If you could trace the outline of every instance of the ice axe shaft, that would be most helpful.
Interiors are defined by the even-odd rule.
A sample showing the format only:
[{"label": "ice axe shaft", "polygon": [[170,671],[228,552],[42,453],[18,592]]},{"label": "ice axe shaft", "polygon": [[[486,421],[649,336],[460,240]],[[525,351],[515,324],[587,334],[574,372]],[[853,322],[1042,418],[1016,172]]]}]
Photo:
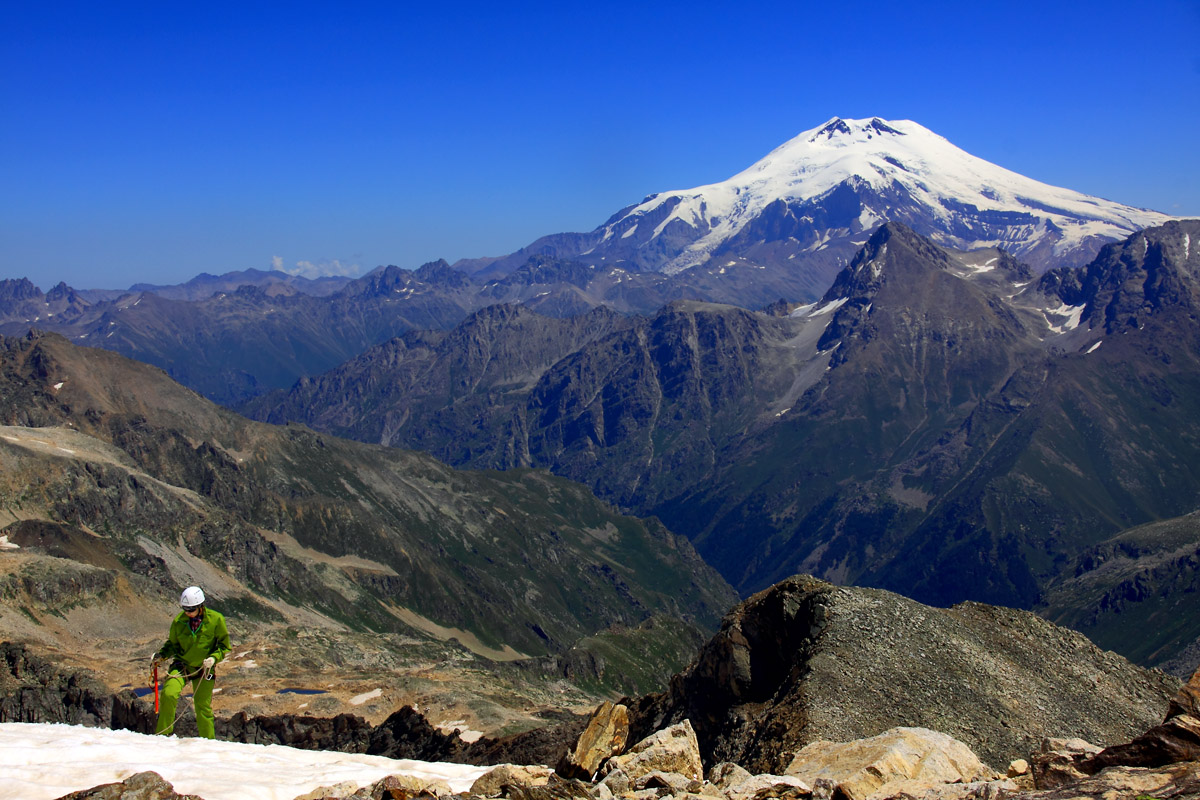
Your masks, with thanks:
[{"label": "ice axe shaft", "polygon": [[156,714],[159,713],[160,707],[159,692],[158,669],[157,662],[153,666],[152,673],[154,700],[154,709]]}]

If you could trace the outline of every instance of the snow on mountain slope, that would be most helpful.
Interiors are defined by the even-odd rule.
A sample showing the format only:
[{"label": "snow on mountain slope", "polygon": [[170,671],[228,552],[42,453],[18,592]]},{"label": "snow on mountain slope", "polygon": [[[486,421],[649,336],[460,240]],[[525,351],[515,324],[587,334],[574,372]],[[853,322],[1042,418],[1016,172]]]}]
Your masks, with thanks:
[{"label": "snow on mountain slope", "polygon": [[[860,236],[888,219],[900,220],[942,244],[961,249],[1001,246],[1043,268],[1078,251],[1090,255],[1102,242],[1123,238],[1135,230],[1172,219],[1168,215],[1134,208],[1035,181],[969,154],[913,121],[849,120],[835,118],[786,142],[749,168],[725,181],[691,189],[657,194],[613,217],[598,232],[602,239],[592,250],[600,253],[608,242],[633,239],[662,255],[655,267],[669,274],[702,264],[726,247],[773,204],[783,201],[789,208],[792,236],[801,253],[826,249],[834,240]],[[683,245],[681,249],[662,245],[664,237]],[[810,235],[797,239],[795,233],[801,228]],[[838,213],[825,211],[833,203]]]},{"label": "snow on mountain slope", "polygon": [[280,745],[244,744],[195,738],[152,736],[121,730],[111,730],[56,724],[2,723],[0,731],[0,800],[49,800],[71,792],[120,781],[142,771],[154,771],[174,785],[176,792],[196,794],[210,800],[289,800],[320,787],[349,782],[365,787],[389,775],[400,774],[447,782],[453,791],[463,792],[490,767],[425,762],[337,752],[302,750]]}]

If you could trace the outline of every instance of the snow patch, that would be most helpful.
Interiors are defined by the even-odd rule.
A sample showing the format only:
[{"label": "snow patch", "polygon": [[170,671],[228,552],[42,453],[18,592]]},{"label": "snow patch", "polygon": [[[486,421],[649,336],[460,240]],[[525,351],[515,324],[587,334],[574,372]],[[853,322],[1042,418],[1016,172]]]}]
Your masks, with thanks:
[{"label": "snow patch", "polygon": [[371,691],[357,695],[348,701],[352,705],[360,705],[368,701],[381,697],[382,693],[382,688],[377,688]]},{"label": "snow patch", "polygon": [[[1078,306],[1069,306],[1064,303],[1054,309],[1043,309],[1042,313],[1051,332],[1060,334],[1078,327],[1083,313],[1086,308],[1086,303]],[[1060,317],[1064,320],[1056,324],[1051,317]]]},{"label": "snow patch", "polygon": [[981,264],[974,264],[964,263],[963,266],[976,273],[983,273],[991,271],[995,269],[995,264],[999,259],[994,257]]},{"label": "snow patch", "polygon": [[57,382],[59,383],[54,384],[53,388],[55,391],[59,390],[64,386],[64,382]]},{"label": "snow patch", "polygon": [[448,735],[450,735],[457,731],[460,739],[468,743],[476,741],[483,736],[482,732],[473,730],[467,727],[464,720],[454,720],[452,721],[447,721],[437,724],[437,728]]},{"label": "snow patch", "polygon": [[833,313],[842,307],[848,300],[848,298],[841,298],[828,303],[807,315],[811,317],[815,317]]},{"label": "snow patch", "polygon": [[9,541],[7,535],[0,535],[0,550],[5,550],[20,549],[20,546]]},{"label": "snow patch", "polygon": [[1086,352],[1086,354],[1090,354],[1099,348],[1103,342],[1101,339],[1091,346]]}]

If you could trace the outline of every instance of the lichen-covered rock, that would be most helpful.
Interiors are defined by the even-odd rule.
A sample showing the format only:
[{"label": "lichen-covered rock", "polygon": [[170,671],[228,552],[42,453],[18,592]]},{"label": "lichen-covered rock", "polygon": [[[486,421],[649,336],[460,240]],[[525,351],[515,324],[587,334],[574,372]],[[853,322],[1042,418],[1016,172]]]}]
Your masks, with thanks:
[{"label": "lichen-covered rock", "polygon": [[848,800],[865,800],[869,797],[886,797],[903,791],[912,794],[944,784],[989,780],[1000,777],[982,762],[967,746],[947,735],[931,730],[915,728],[896,728],[874,737],[845,743],[817,742],[807,745],[795,755],[785,774],[798,777],[811,785],[822,779],[836,784],[838,792]]},{"label": "lichen-covered rock", "polygon": [[1197,800],[1200,796],[1200,762],[1183,762],[1155,769],[1121,766],[1108,768],[1093,776],[1087,776],[1052,789],[1019,792],[1005,795],[1005,800],[1094,800],[1101,799],[1168,798],[1175,800]]},{"label": "lichen-covered rock", "polygon": [[470,794],[482,797],[498,797],[506,795],[514,787],[546,786],[553,772],[549,767],[539,766],[521,766],[505,764],[488,771],[475,780],[470,789]]},{"label": "lichen-covered rock", "polygon": [[293,800],[330,800],[344,798],[354,795],[361,788],[356,781],[343,781],[330,786],[322,786],[297,796]]},{"label": "lichen-covered rock", "polygon": [[811,796],[813,792],[812,785],[794,776],[784,775],[759,774],[751,777],[725,789],[724,793],[729,800],[768,800],[772,798],[802,798]]},{"label": "lichen-covered rock", "polygon": [[1084,774],[1080,769],[1080,764],[1089,758],[1099,753],[1102,749],[1086,741],[1078,738],[1066,739],[1051,738],[1043,741],[1040,750],[1032,756],[1032,771],[1035,787],[1042,789],[1055,788],[1083,778]]},{"label": "lichen-covered rock", "polygon": [[147,771],[134,774],[122,782],[105,784],[65,795],[58,800],[204,800],[196,795],[175,793],[173,785],[155,772]]},{"label": "lichen-covered rock", "polygon": [[1189,761],[1200,761],[1200,719],[1188,714],[1179,714],[1152,728],[1131,742],[1107,748],[1078,765],[1083,774],[1094,774],[1105,768],[1114,766],[1158,767],[1174,763]]},{"label": "lichen-covered rock", "polygon": [[626,706],[606,701],[593,712],[586,727],[573,748],[565,754],[555,767],[555,772],[563,777],[584,780],[591,780],[605,760],[622,752],[629,739],[629,718]]},{"label": "lichen-covered rock", "polygon": [[453,790],[444,780],[424,778],[405,774],[395,774],[384,778],[372,786],[370,790],[370,795],[373,800],[409,800],[420,797],[434,797],[453,794]]},{"label": "lichen-covered rock", "polygon": [[639,791],[647,789],[664,790],[672,796],[677,796],[692,793],[698,793],[702,787],[702,782],[676,773],[655,770],[637,779],[634,783],[634,790]]},{"label": "lichen-covered rock", "polygon": [[1182,686],[1170,703],[1168,710],[1167,718],[1185,714],[1195,717],[1200,718],[1200,669],[1197,669],[1186,684]]},{"label": "lichen-covered rock", "polygon": [[593,800],[593,786],[577,780],[562,778],[556,775],[551,775],[548,781],[543,785],[533,785],[527,786],[517,785],[511,786],[507,796],[511,800]]},{"label": "lichen-covered rock", "polygon": [[676,724],[657,732],[634,745],[627,753],[609,759],[601,769],[603,781],[614,794],[619,795],[628,790],[638,779],[655,771],[676,773],[692,780],[703,780],[703,767],[694,730],[688,720]]},{"label": "lichen-covered rock", "polygon": [[721,789],[725,789],[748,780],[753,777],[749,771],[734,762],[722,762],[713,766],[708,772],[707,781]]}]

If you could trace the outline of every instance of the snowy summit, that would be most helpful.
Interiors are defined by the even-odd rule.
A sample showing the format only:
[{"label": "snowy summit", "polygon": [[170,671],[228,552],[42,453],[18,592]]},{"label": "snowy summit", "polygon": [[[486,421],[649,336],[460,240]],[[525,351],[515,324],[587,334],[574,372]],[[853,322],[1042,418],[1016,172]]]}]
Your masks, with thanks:
[{"label": "snowy summit", "polygon": [[[799,246],[791,254],[820,251],[849,236],[858,240],[887,220],[899,221],[942,244],[962,250],[1001,246],[1039,268],[1078,253],[1092,253],[1104,242],[1123,238],[1135,230],[1170,220],[1168,215],[1126,206],[1032,180],[967,153],[914,121],[832,119],[781,145],[751,167],[724,181],[691,189],[659,193],[617,214],[599,229],[602,250],[605,243],[634,239],[642,250],[652,249],[664,255],[662,263],[645,265],[669,273],[704,264],[722,251],[740,254],[775,238]],[[663,243],[664,237],[685,246],[672,252]],[[760,223],[774,205],[776,211],[770,226]]]}]

